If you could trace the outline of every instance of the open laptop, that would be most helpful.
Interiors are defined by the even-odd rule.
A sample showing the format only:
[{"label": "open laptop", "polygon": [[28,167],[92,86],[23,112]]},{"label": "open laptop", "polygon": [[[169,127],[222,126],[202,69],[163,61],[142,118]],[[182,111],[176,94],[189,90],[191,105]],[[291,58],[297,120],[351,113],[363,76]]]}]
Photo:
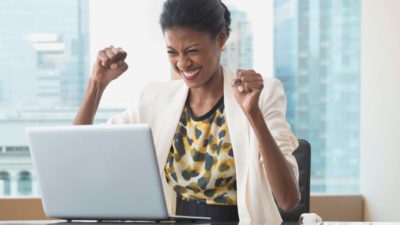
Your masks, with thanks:
[{"label": "open laptop", "polygon": [[43,204],[45,212],[48,217],[72,220],[152,220],[156,221],[171,220],[206,221],[211,218],[201,217],[169,216],[167,209],[159,171],[150,126],[143,124],[133,125],[115,125],[111,126],[101,125],[68,126],[48,127],[32,127],[26,129],[31,154],[40,185]]}]

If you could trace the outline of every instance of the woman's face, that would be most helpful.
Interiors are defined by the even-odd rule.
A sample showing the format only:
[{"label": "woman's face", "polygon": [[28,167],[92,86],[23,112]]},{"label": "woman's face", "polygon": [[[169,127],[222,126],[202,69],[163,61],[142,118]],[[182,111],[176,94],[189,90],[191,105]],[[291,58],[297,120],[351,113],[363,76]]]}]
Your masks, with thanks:
[{"label": "woman's face", "polygon": [[204,86],[219,74],[220,70],[220,64],[221,48],[225,42],[226,39],[222,31],[214,40],[209,33],[197,31],[189,28],[175,28],[164,31],[167,45],[167,49],[170,62],[175,71],[181,76],[189,88],[196,88]]}]

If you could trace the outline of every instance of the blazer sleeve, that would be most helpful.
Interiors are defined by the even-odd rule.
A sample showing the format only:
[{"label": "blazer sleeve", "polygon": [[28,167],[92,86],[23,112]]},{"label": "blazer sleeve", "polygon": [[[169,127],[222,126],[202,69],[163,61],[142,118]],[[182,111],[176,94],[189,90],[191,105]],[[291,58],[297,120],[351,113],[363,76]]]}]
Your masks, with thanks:
[{"label": "blazer sleeve", "polygon": [[125,124],[129,124],[140,123],[140,108],[142,100],[144,95],[144,90],[146,89],[142,89],[140,93],[140,96],[138,101],[137,104],[133,105],[134,106],[129,107],[124,111],[122,113],[111,116],[106,123],[106,124],[110,125]]},{"label": "blazer sleeve", "polygon": [[[290,126],[286,119],[286,99],[283,87],[280,81],[276,79],[264,78],[264,80],[268,80],[270,82],[264,82],[264,89],[267,93],[260,100],[260,107],[262,111],[264,119],[276,143],[279,147],[282,153],[290,165],[292,169],[297,180],[299,179],[299,174],[297,162],[295,158],[292,154],[294,150],[298,147],[298,141],[297,139],[291,130]],[[260,160],[262,164],[264,162],[260,153]]]},{"label": "blazer sleeve", "polygon": [[138,113],[136,108],[134,107],[130,107],[123,112],[119,114],[111,116],[108,120],[106,124],[112,125],[121,124],[129,124],[138,123]]}]

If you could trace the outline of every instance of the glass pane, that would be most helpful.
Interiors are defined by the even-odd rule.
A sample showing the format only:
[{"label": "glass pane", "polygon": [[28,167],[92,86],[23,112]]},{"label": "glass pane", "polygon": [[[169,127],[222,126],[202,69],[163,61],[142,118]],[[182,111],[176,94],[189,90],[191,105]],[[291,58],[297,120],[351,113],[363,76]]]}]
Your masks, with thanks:
[{"label": "glass pane", "polygon": [[286,91],[288,103],[288,110],[287,117],[293,129],[298,137],[308,140],[312,147],[312,168],[311,191],[329,193],[351,193],[358,192],[359,163],[360,106],[360,1],[330,0],[323,1],[309,0],[274,0],[274,74],[282,81]]},{"label": "glass pane", "polygon": [[224,47],[221,60],[223,65],[230,69],[232,72],[236,72],[237,69],[253,69],[253,41],[250,21],[246,11],[238,9],[233,4],[229,5],[226,6],[230,9],[231,17],[231,32],[228,40]]},{"label": "glass pane", "polygon": [[[106,89],[99,111],[96,115],[96,123],[104,123],[110,115],[122,112],[125,108],[134,104],[134,100],[140,89],[150,80],[170,80],[170,73],[164,41],[157,21],[162,0],[146,1],[116,0],[111,5],[109,0],[62,0],[58,1],[40,0],[33,2],[29,0],[8,1],[0,1],[0,138],[0,188],[0,197],[35,196],[40,194],[37,177],[33,169],[24,129],[29,126],[70,125],[80,105],[90,74],[90,69],[99,50],[112,44],[123,47],[128,53],[127,60],[130,68],[124,76]],[[150,75],[148,69],[152,68]],[[148,18],[152,19],[147,23]]]},{"label": "glass pane", "polygon": [[23,172],[20,172],[18,180],[18,194],[21,195],[30,195],[32,192],[32,180],[30,172],[25,171],[21,171]]},{"label": "glass pane", "polygon": [[38,195],[37,178],[33,170],[28,147],[24,135],[24,130],[26,126],[57,124],[69,124],[81,100],[89,71],[88,1],[57,1],[41,0],[33,2],[28,0],[18,1],[0,1],[0,66],[1,70],[0,77],[0,136],[3,137],[0,142],[2,148],[0,160],[0,169],[10,174],[8,182],[3,186],[4,191],[0,194],[7,196],[30,195]]},{"label": "glass pane", "polygon": [[[111,115],[134,103],[130,96],[137,96],[139,89],[149,80],[169,80],[170,72],[165,47],[157,21],[162,0],[148,1],[116,0],[112,6],[109,1],[65,0],[60,1],[40,0],[33,2],[26,0],[10,1],[0,1],[0,135],[0,147],[0,196],[39,195],[37,178],[33,170],[24,130],[28,126],[63,125],[70,124],[81,102],[90,72],[90,68],[98,50],[111,44],[120,45],[127,50],[130,68],[126,74],[106,90],[100,112],[96,116],[97,122],[103,122]],[[232,14],[232,32],[222,57],[222,62],[232,70],[253,68],[260,72],[270,70],[268,56],[263,63],[259,56],[272,51],[268,41],[260,41],[260,34],[264,37],[273,36],[269,32],[265,14],[266,7],[274,7],[274,73],[284,84],[288,100],[288,118],[297,136],[309,140],[313,147],[312,182],[312,192],[356,192],[358,187],[359,143],[359,101],[360,1],[273,0],[275,5],[253,1],[225,0]],[[104,19],[104,13],[116,13]],[[270,72],[263,72],[263,76],[270,76]],[[150,75],[147,68],[153,68]]]},{"label": "glass pane", "polygon": [[1,171],[0,174],[0,195],[6,195],[4,196],[10,195],[11,191],[11,188],[10,177],[9,173],[5,171]]}]

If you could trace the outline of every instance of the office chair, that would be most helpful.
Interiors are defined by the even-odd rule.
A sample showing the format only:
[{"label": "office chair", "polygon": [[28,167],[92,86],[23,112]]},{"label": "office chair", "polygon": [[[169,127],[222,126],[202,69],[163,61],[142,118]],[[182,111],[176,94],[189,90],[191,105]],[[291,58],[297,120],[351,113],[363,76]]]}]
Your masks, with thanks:
[{"label": "office chair", "polygon": [[310,186],[311,164],[311,147],[309,143],[305,140],[299,138],[299,145],[297,149],[293,153],[297,161],[299,169],[299,188],[301,196],[301,199],[298,205],[295,209],[289,212],[285,212],[279,208],[283,221],[298,221],[301,214],[304,213],[308,213],[310,209]]}]

